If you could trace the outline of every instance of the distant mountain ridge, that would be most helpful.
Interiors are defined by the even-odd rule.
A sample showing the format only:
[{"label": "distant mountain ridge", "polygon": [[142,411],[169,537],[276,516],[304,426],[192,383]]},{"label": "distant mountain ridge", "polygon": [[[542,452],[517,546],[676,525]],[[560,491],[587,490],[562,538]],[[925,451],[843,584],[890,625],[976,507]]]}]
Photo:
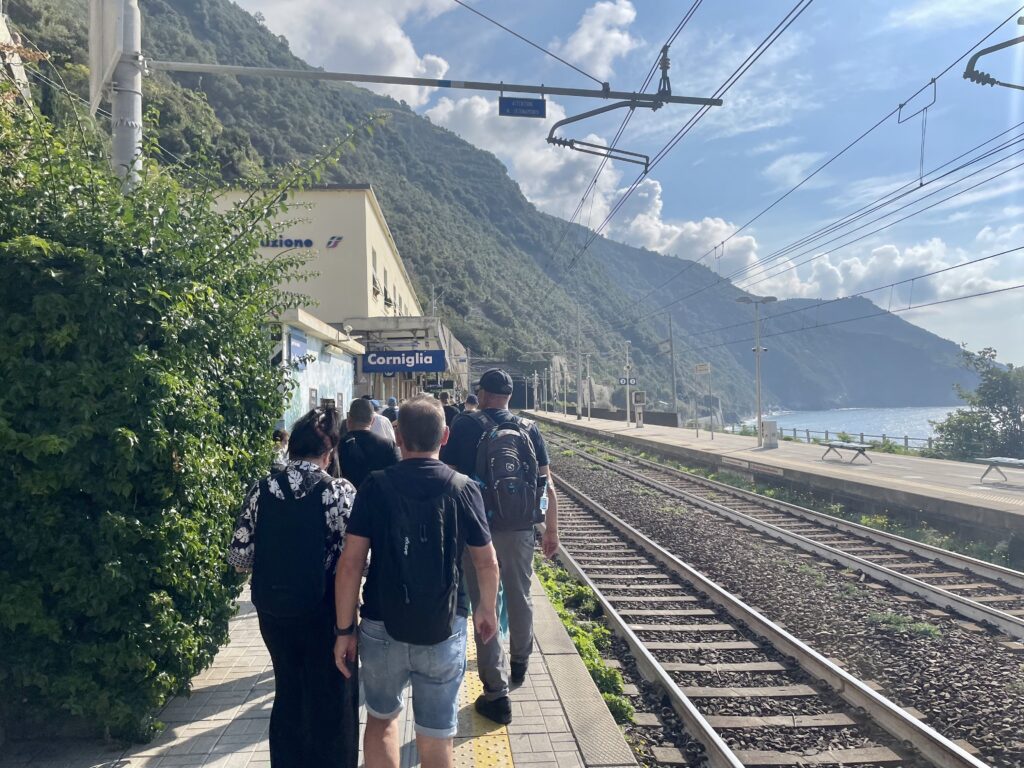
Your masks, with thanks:
[{"label": "distant mountain ridge", "polygon": [[[551,256],[567,225],[531,205],[499,160],[391,99],[348,85],[264,78],[156,74],[146,80],[146,105],[160,110],[156,129],[162,146],[183,158],[201,150],[220,166],[224,181],[259,178],[268,168],[312,156],[372,110],[386,110],[390,116],[384,127],[346,156],[324,181],[372,183],[424,306],[433,286],[442,294],[444,318],[477,359],[520,359],[525,353],[574,351],[576,300],[582,308],[584,349],[592,354],[594,375],[607,383],[620,374],[626,338],[632,342],[636,374],[653,399],[669,400],[670,366],[657,347],[666,334],[664,319],[623,328],[623,322],[719,279],[700,264],[663,288],[681,260],[598,237],[573,271],[563,272],[571,247]],[[957,345],[891,315],[830,326],[829,322],[879,311],[865,299],[847,299],[765,323],[764,390],[767,402],[795,409],[859,406],[942,405],[956,403],[953,383],[973,384],[973,376],[960,367]],[[143,51],[155,58],[294,68],[309,66],[291,54],[285,41],[229,0],[140,0],[144,22]],[[753,402],[751,330],[722,328],[751,318],[749,309],[733,302],[742,292],[727,283],[698,293],[673,307],[681,396],[706,385],[693,377],[694,363],[712,362],[714,391],[732,412],[748,413]],[[88,4],[83,0],[34,0],[31,9],[22,3],[8,7],[15,24],[65,68],[65,80],[84,92]],[[59,98],[44,88],[36,91],[43,110],[60,114]],[[803,299],[778,302],[771,314],[810,304]],[[585,230],[572,224],[565,243],[580,242]],[[638,310],[635,299],[658,287],[648,305]]]}]

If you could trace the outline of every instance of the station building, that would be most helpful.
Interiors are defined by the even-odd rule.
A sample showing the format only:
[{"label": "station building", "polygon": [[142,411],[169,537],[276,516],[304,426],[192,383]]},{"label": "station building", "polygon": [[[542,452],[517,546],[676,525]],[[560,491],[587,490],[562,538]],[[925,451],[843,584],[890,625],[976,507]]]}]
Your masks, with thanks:
[{"label": "station building", "polygon": [[[308,279],[291,281],[282,288],[311,297],[312,305],[279,317],[282,337],[278,360],[291,364],[297,384],[284,423],[324,400],[334,400],[339,408],[346,408],[352,398],[368,394],[377,399],[410,397],[424,390],[451,389],[464,392],[470,388],[467,350],[438,318],[425,315],[372,187],[368,184],[321,186],[291,193],[279,232],[261,244],[261,253],[266,259],[297,249],[309,252]],[[243,191],[234,191],[224,196],[227,204],[243,199]]]}]

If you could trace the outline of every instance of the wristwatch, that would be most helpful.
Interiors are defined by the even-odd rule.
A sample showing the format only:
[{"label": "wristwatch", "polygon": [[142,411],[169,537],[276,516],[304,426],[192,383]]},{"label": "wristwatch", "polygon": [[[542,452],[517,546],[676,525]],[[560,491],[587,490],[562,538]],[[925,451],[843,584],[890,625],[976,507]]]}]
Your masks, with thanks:
[{"label": "wristwatch", "polygon": [[343,628],[334,627],[334,636],[337,637],[348,636],[353,634],[355,630],[355,624],[353,623],[347,627]]}]

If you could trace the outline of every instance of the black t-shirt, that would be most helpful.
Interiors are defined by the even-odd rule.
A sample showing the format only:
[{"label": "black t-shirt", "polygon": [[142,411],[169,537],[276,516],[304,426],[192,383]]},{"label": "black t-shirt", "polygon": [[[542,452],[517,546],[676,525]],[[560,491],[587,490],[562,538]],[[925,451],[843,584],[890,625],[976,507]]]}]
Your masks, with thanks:
[{"label": "black t-shirt", "polygon": [[451,426],[453,419],[461,413],[458,408],[450,404],[445,404],[443,408],[445,416],[446,425]]},{"label": "black t-shirt", "polygon": [[[442,447],[440,457],[443,462],[455,467],[459,471],[472,477],[475,473],[477,447],[484,430],[478,417],[471,414],[462,414],[451,426],[449,439],[446,445]],[[528,431],[533,443],[539,467],[546,467],[549,463],[547,448],[535,422]],[[513,415],[508,409],[485,409],[481,412],[487,413],[496,424],[502,424],[513,419]]]},{"label": "black t-shirt", "polygon": [[[459,580],[457,604],[458,616],[468,616],[469,604],[462,578],[462,554],[465,546],[485,546],[492,540],[479,488],[471,481],[455,499],[458,506],[459,544]],[[441,462],[433,459],[408,459],[400,462],[389,474],[398,492],[415,499],[429,499],[441,495],[451,476],[451,469]],[[387,500],[372,477],[359,488],[347,527],[347,533],[370,539],[370,552],[383,535],[377,522],[386,519],[380,512]],[[376,604],[377,572],[374,565],[381,560],[371,557],[369,570],[363,592],[362,617],[379,621],[381,617]]]},{"label": "black t-shirt", "polygon": [[384,469],[399,462],[401,457],[399,451],[393,442],[367,429],[349,431],[342,440],[338,449],[342,476],[348,479],[357,489],[372,471]]}]

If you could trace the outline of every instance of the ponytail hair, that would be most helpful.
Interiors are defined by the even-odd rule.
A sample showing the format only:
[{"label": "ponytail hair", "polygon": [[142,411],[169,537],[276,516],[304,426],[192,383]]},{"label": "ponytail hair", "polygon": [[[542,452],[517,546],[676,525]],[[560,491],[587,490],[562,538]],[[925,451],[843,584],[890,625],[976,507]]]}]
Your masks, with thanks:
[{"label": "ponytail hair", "polygon": [[340,441],[342,416],[333,405],[311,410],[293,424],[288,443],[289,458],[293,460],[317,458],[330,451],[334,451]]}]

